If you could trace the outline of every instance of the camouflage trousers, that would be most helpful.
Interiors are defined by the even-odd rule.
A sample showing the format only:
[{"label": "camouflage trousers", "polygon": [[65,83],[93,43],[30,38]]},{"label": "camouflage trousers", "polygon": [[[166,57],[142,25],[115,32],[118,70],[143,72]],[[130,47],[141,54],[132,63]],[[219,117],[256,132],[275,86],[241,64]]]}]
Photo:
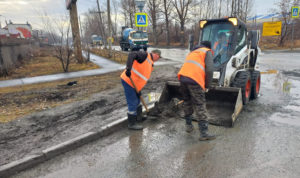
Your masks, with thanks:
[{"label": "camouflage trousers", "polygon": [[183,100],[184,100],[183,106],[185,117],[187,117],[191,116],[194,112],[195,110],[196,119],[199,121],[206,121],[208,120],[206,107],[205,92],[201,87],[200,85],[191,85],[183,83],[181,83],[181,91],[183,96]]}]

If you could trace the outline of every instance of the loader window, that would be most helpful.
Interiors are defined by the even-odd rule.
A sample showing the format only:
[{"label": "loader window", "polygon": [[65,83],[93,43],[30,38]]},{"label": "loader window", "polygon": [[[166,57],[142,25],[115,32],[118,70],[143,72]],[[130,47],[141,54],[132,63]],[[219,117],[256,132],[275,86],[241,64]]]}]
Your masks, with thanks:
[{"label": "loader window", "polygon": [[241,49],[245,47],[246,43],[246,29],[243,27],[242,27],[238,30],[237,37],[237,45],[235,50],[235,54],[239,52]]},{"label": "loader window", "polygon": [[231,23],[227,22],[217,22],[219,23],[214,23],[206,25],[203,29],[202,33],[202,37],[201,41],[210,41],[211,43],[213,53],[214,60],[214,64],[215,68],[219,68],[221,65],[225,63],[230,59],[229,50],[231,48],[232,42],[232,36],[234,29],[233,25]]}]

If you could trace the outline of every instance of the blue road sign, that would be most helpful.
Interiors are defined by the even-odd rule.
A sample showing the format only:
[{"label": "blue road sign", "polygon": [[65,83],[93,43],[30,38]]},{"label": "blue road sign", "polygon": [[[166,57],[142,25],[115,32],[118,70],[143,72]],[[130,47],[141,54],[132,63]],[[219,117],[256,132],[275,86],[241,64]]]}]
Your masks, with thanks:
[{"label": "blue road sign", "polygon": [[146,13],[137,13],[135,14],[135,18],[136,26],[139,27],[144,27],[148,26],[147,15]]},{"label": "blue road sign", "polygon": [[292,18],[298,18],[299,16],[299,7],[292,7]]}]

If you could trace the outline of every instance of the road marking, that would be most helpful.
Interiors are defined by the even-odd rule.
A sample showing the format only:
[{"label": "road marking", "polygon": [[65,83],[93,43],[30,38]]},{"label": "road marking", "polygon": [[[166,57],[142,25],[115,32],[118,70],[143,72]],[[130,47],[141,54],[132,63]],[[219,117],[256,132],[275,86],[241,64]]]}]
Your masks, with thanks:
[{"label": "road marking", "polygon": [[278,70],[266,70],[268,71],[259,72],[262,74],[277,74],[278,72]]}]

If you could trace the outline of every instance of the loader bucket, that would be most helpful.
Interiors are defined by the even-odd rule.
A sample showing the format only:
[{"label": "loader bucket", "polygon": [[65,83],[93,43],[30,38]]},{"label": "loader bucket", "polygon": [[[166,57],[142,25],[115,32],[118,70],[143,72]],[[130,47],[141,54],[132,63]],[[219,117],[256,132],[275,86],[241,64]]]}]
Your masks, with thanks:
[{"label": "loader bucket", "polygon": [[[237,117],[241,111],[243,106],[241,92],[240,88],[226,87],[216,87],[215,89],[211,89],[206,94],[206,107],[208,112],[209,120],[211,124],[223,126],[232,127]],[[172,98],[176,98],[182,101],[182,94],[180,88],[180,82],[167,82],[161,95],[158,104],[160,105],[164,105],[172,100]]]},{"label": "loader bucket", "polygon": [[206,106],[209,116],[209,121],[211,124],[224,126],[231,127],[235,124],[234,123],[242,109],[243,105],[242,99],[241,92],[240,88],[226,87],[217,87],[217,88],[209,90],[209,91],[206,95]]}]

